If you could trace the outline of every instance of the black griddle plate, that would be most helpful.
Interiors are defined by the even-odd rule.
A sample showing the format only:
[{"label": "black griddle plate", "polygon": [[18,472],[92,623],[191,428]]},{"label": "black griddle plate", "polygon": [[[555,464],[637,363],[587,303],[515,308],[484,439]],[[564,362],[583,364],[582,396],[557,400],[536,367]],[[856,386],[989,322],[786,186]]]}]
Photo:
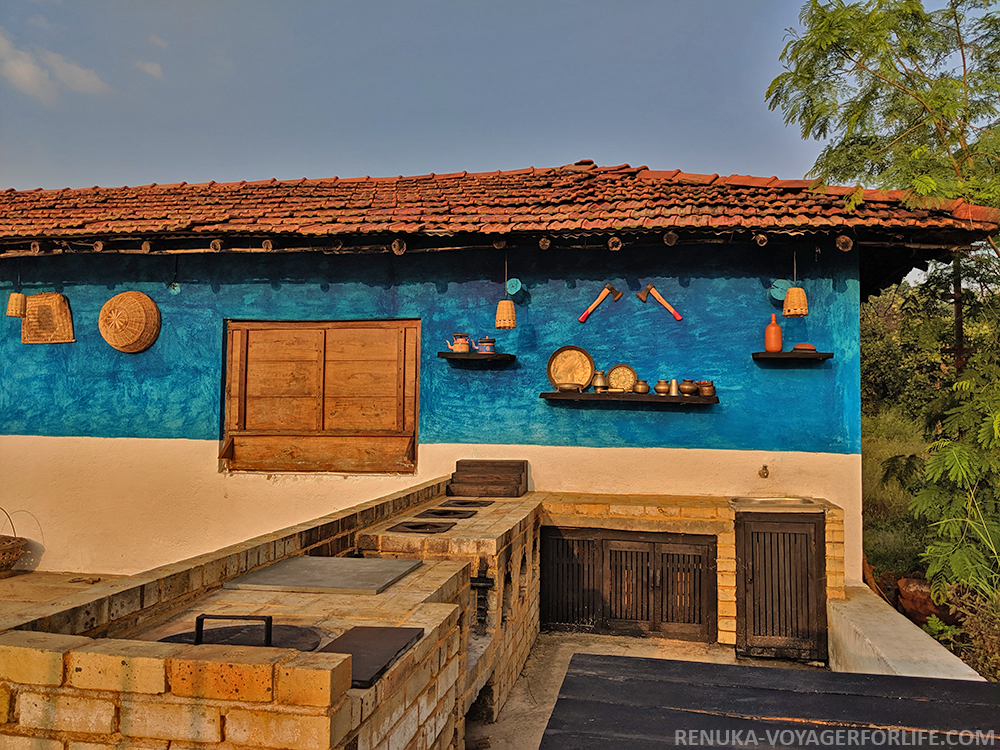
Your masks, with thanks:
[{"label": "black griddle plate", "polygon": [[424,635],[424,628],[358,626],[350,629],[336,639],[319,649],[319,652],[343,653],[352,655],[352,688],[370,688],[386,670]]},{"label": "black griddle plate", "polygon": [[[264,624],[248,624],[240,626],[229,626],[213,628],[206,628],[203,632],[203,643],[208,644],[251,646],[264,646]],[[294,649],[306,652],[315,650],[322,640],[319,632],[312,628],[300,626],[275,624],[272,628],[272,647],[279,648]],[[193,630],[159,639],[161,642],[195,644],[195,634]]]},{"label": "black griddle plate", "polygon": [[420,513],[416,514],[415,518],[423,519],[427,518],[434,519],[464,519],[469,518],[475,515],[477,511],[473,510],[448,508],[439,507],[426,510]]},{"label": "black griddle plate", "polygon": [[441,533],[449,530],[456,525],[454,522],[438,521],[405,521],[386,529],[386,533],[424,533],[428,534]]},{"label": "black griddle plate", "polygon": [[441,503],[441,507],[456,508],[480,508],[492,505],[495,501],[492,500],[465,498],[453,498]]}]

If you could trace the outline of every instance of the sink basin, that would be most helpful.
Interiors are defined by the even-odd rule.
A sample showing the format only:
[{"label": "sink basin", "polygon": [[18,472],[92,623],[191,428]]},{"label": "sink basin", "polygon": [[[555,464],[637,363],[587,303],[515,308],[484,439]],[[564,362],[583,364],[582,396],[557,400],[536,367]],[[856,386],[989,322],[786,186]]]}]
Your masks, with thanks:
[{"label": "sink basin", "polygon": [[762,498],[738,497],[733,499],[733,502],[745,505],[772,506],[788,506],[811,505],[818,505],[813,499],[801,497],[772,497]]}]

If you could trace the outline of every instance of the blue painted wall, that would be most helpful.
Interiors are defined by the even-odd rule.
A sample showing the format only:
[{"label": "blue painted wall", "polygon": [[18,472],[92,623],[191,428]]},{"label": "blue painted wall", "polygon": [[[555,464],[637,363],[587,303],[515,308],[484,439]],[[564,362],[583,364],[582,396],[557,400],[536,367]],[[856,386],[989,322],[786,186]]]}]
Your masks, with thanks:
[{"label": "blue painted wall", "polygon": [[[518,329],[497,332],[492,325],[503,282],[503,252],[494,250],[361,256],[307,255],[115,256],[71,255],[5,260],[0,267],[2,298],[14,289],[18,264],[24,293],[59,291],[68,297],[73,314],[76,344],[21,345],[18,319],[5,317],[0,325],[0,434],[217,439],[220,433],[224,318],[314,320],[417,318],[422,320],[420,439],[422,443],[448,442],[860,452],[859,353],[857,253],[814,255],[812,247],[800,247],[798,265],[812,313],[804,319],[782,320],[786,348],[807,340],[836,358],[806,366],[776,367],[754,363],[749,353],[763,349],[763,330],[776,308],[765,294],[773,278],[790,276],[791,250],[737,246],[575,251],[509,250],[509,269],[526,287],[516,296]],[[568,343],[588,349],[600,370],[624,361],[651,384],[672,377],[715,380],[721,402],[717,406],[649,409],[553,404],[537,397],[552,388],[545,377],[550,353]],[[97,331],[98,310],[112,295],[131,289],[145,292],[159,304],[163,323],[159,340],[145,353],[128,355],[109,348]],[[502,369],[464,369],[436,357],[454,330],[497,337],[498,350],[517,354],[517,363]],[[606,300],[584,325],[576,320],[607,281],[627,293],[618,303]],[[651,280],[685,318],[678,323],[651,298],[643,305],[634,294]],[[175,262],[180,291],[173,295],[166,285],[174,278]]]}]

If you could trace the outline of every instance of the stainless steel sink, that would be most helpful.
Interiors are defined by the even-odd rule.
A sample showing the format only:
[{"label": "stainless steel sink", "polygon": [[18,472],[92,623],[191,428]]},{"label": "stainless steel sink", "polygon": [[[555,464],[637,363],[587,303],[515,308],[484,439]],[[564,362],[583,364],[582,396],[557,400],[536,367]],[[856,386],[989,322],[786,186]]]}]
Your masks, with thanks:
[{"label": "stainless steel sink", "polygon": [[786,513],[790,512],[809,513],[823,513],[828,505],[825,501],[802,497],[735,497],[730,500],[731,507],[738,512],[769,512]]},{"label": "stainless steel sink", "polygon": [[733,502],[746,505],[771,506],[782,506],[819,505],[813,499],[801,497],[769,497],[763,498],[741,497],[733,498]]}]

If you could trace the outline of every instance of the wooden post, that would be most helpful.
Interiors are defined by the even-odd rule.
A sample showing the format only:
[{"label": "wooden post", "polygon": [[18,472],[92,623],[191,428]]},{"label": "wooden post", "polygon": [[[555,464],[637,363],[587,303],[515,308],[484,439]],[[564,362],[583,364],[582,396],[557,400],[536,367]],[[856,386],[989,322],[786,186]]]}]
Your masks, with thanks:
[{"label": "wooden post", "polygon": [[964,368],[966,349],[964,345],[963,315],[962,304],[962,279],[959,259],[956,255],[953,259],[954,312],[955,326],[955,344],[954,351],[956,372],[960,374]]}]

